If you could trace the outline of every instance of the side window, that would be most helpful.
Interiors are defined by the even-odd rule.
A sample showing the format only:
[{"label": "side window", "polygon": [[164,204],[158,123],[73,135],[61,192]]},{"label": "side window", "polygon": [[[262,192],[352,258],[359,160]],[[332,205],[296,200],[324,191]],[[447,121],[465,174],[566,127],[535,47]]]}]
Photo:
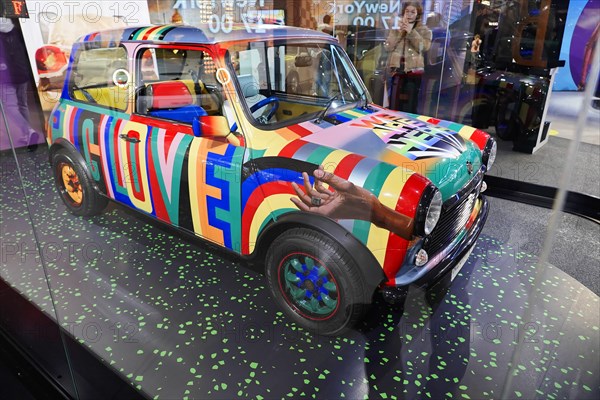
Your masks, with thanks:
[{"label": "side window", "polygon": [[92,43],[82,47],[76,56],[76,60],[69,84],[69,91],[72,98],[81,102],[103,106],[122,111],[127,108],[128,100],[128,90],[130,75],[128,70],[126,49],[122,47],[102,48],[92,47],[96,45]]},{"label": "side window", "polygon": [[222,115],[223,98],[221,85],[216,81],[216,68],[213,60],[208,53],[200,50],[195,50],[171,48],[147,48],[138,51],[137,64],[139,78],[136,91],[136,111],[140,114],[191,124],[195,117],[207,115]]}]

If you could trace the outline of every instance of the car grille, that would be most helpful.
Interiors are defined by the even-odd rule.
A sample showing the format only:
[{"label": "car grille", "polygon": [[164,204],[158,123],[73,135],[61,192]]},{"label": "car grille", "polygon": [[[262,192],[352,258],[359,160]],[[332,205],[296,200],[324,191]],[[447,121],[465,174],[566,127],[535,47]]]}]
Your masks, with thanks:
[{"label": "car grille", "polygon": [[432,233],[424,240],[423,249],[431,256],[436,254],[450,243],[459,233],[467,223],[478,197],[478,186],[469,192],[463,195],[459,202],[453,205],[452,208],[443,211],[437,224]]}]

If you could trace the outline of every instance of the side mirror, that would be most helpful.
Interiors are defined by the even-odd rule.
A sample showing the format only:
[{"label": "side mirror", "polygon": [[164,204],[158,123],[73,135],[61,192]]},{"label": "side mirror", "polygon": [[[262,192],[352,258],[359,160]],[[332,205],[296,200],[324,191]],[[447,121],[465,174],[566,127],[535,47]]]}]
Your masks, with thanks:
[{"label": "side mirror", "polygon": [[226,117],[222,116],[201,116],[194,119],[192,123],[193,132],[194,136],[199,137],[227,137],[231,132]]}]

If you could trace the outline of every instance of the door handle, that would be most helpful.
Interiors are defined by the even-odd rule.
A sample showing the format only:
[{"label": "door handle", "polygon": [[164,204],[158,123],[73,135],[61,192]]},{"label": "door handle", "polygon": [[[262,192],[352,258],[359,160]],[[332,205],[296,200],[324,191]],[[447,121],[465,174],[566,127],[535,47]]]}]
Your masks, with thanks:
[{"label": "door handle", "polygon": [[126,134],[120,134],[119,137],[124,140],[128,142],[135,143],[139,143],[140,141],[140,139],[133,137],[129,136]]}]

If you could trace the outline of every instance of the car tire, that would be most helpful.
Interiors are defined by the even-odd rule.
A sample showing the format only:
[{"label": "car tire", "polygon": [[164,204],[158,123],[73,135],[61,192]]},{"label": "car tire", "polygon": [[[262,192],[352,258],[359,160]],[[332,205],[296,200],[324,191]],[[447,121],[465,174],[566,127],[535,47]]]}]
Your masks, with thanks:
[{"label": "car tire", "polygon": [[55,185],[63,202],[71,213],[78,216],[91,216],[99,213],[107,206],[107,199],[97,192],[87,171],[86,165],[80,156],[66,149],[60,149],[52,156],[52,166]]},{"label": "car tire", "polygon": [[373,293],[367,293],[359,268],[347,250],[327,235],[305,228],[295,228],[285,232],[275,239],[268,251],[266,258],[266,275],[269,287],[276,302],[289,318],[299,325],[317,334],[332,336],[340,334],[347,330],[360,320],[370,305]]}]

